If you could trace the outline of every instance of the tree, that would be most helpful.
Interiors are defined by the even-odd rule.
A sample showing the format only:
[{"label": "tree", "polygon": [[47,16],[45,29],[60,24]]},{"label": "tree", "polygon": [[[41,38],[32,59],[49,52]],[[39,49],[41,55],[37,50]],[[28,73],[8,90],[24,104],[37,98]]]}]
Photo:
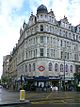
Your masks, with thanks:
[{"label": "tree", "polygon": [[80,91],[80,87],[77,86],[79,86],[80,78],[80,72],[76,72],[78,73],[74,73],[74,81],[75,89],[78,91]]}]

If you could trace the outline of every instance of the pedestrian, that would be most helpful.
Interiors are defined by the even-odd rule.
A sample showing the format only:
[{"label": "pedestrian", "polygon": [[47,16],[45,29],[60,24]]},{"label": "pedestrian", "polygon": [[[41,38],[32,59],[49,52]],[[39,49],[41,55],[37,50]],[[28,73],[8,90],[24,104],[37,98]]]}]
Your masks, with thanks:
[{"label": "pedestrian", "polygon": [[56,85],[55,87],[55,91],[58,91],[58,87]]}]

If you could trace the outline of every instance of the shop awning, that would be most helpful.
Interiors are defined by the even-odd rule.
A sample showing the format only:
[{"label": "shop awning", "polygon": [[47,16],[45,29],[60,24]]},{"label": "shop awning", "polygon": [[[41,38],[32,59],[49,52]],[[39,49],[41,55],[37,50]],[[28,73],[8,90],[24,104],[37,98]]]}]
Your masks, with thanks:
[{"label": "shop awning", "polygon": [[34,77],[34,80],[39,81],[45,81],[49,80],[49,77],[40,76],[38,77]]}]

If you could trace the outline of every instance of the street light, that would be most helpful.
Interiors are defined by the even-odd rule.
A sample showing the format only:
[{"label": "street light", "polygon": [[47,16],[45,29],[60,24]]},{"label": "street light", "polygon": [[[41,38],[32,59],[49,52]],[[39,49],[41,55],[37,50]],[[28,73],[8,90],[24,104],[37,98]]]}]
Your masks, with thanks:
[{"label": "street light", "polygon": [[23,83],[22,85],[23,81],[23,76],[22,74],[20,78],[21,86],[20,88],[22,88]]},{"label": "street light", "polygon": [[64,65],[64,69],[63,80],[63,87],[65,92],[65,47],[63,48],[63,52],[64,56],[63,54],[64,59],[63,57]]},{"label": "street light", "polygon": [[65,57],[64,59],[64,92],[65,90]]}]

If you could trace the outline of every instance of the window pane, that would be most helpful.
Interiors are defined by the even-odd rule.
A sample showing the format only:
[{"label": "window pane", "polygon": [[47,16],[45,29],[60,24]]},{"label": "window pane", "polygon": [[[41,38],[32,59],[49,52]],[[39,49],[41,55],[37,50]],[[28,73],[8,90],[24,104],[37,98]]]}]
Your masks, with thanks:
[{"label": "window pane", "polygon": [[33,71],[35,71],[35,63],[33,63]]},{"label": "window pane", "polygon": [[44,56],[44,52],[43,48],[40,48],[40,56]]},{"label": "window pane", "polygon": [[63,64],[61,64],[60,67],[60,72],[63,72]]},{"label": "window pane", "polygon": [[58,64],[56,62],[55,67],[55,71],[58,71]]},{"label": "window pane", "polygon": [[53,57],[53,49],[51,49],[51,57]]},{"label": "window pane", "polygon": [[63,57],[63,52],[61,50],[61,60]]},{"label": "window pane", "polygon": [[40,31],[43,31],[43,25],[40,25]]},{"label": "window pane", "polygon": [[47,49],[47,57],[49,57],[49,49]]},{"label": "window pane", "polygon": [[47,37],[47,43],[49,43],[49,37]]},{"label": "window pane", "polygon": [[62,43],[63,43],[61,39],[61,46],[61,48],[63,44]]},{"label": "window pane", "polygon": [[68,72],[68,65],[66,63],[66,72]]},{"label": "window pane", "polygon": [[73,72],[73,66],[71,64],[70,68],[70,72]]},{"label": "window pane", "polygon": [[49,63],[49,71],[52,71],[52,63]]},{"label": "window pane", "polygon": [[44,39],[42,35],[40,38],[40,43],[43,43],[44,41]]},{"label": "window pane", "polygon": [[25,72],[27,72],[27,65],[25,65]]},{"label": "window pane", "polygon": [[31,72],[31,64],[29,64],[29,72]]}]

